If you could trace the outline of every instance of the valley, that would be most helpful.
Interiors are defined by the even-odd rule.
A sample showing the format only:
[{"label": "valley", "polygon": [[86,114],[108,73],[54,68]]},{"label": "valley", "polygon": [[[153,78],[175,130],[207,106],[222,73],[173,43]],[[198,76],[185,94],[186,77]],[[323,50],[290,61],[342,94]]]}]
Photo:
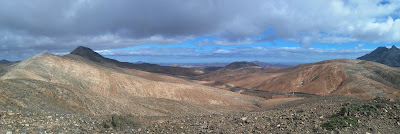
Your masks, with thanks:
[{"label": "valley", "polygon": [[[123,63],[115,60],[106,58],[86,47],[78,47],[69,54],[61,56],[45,53],[37,55],[23,61],[0,66],[0,113],[1,123],[0,132],[31,133],[45,132],[66,133],[206,133],[262,133],[305,132],[325,133],[332,132],[350,133],[355,132],[395,132],[400,128],[399,107],[400,86],[398,81],[400,77],[400,69],[368,61],[344,59],[331,60],[314,63],[298,65],[280,69],[276,67],[262,67],[250,62],[235,62],[213,71],[204,71],[200,69],[152,65],[142,68],[148,64]],[[359,127],[355,128],[350,126],[343,129],[330,129],[323,126],[344,107],[355,103],[374,106],[373,117],[362,115],[353,118],[359,119]],[[367,123],[375,123],[380,122],[379,117],[388,117],[393,116],[383,122],[387,124],[383,127],[377,127]],[[117,118],[119,126],[115,124]],[[176,72],[181,70],[186,73]]]}]

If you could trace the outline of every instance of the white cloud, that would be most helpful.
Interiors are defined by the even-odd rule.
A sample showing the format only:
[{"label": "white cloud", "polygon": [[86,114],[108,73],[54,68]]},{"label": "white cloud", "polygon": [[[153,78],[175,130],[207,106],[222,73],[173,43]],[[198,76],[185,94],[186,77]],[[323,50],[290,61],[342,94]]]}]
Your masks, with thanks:
[{"label": "white cloud", "polygon": [[220,53],[226,54],[231,52],[232,51],[221,49],[214,51],[214,53],[217,53],[222,54]]},{"label": "white cloud", "polygon": [[[177,56],[180,58],[174,58],[175,63],[184,63],[188,61],[192,62],[196,60],[206,62],[225,62],[241,61],[245,60],[249,61],[256,60],[268,62],[279,63],[302,63],[315,62],[324,60],[344,58],[350,59],[354,59],[361,56],[373,51],[370,49],[321,49],[315,48],[293,47],[271,48],[262,47],[258,46],[259,47],[238,47],[230,49],[221,49],[205,51],[197,51],[193,48],[167,48],[149,47],[145,47],[137,49],[129,50],[118,50],[98,51],[99,53],[104,55],[113,57],[117,56],[142,57],[153,57],[153,59],[162,59],[166,57]],[[216,61],[211,61],[211,59],[215,60]],[[135,62],[134,60],[129,62]],[[153,62],[151,61],[145,61],[148,62]]]}]

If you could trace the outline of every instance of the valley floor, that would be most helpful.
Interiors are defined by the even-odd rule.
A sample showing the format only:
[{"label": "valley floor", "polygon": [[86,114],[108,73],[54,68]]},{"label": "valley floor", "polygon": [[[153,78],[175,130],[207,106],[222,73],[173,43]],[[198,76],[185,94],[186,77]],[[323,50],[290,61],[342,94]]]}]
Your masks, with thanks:
[{"label": "valley floor", "polygon": [[[245,112],[223,113],[204,115],[157,116],[125,116],[135,122],[134,125],[127,123],[126,128],[107,128],[105,121],[115,118],[108,115],[69,114],[49,113],[27,113],[15,111],[0,111],[0,133],[98,133],[333,133],[396,133],[400,132],[400,101],[380,98],[373,100],[361,100],[356,98],[341,96],[319,96],[293,101],[267,108],[251,112]],[[331,130],[321,126],[330,120],[340,112],[342,108],[353,104],[368,104],[377,109],[370,113],[363,111],[353,115],[358,122],[351,127],[347,127],[340,129],[335,128]]]}]

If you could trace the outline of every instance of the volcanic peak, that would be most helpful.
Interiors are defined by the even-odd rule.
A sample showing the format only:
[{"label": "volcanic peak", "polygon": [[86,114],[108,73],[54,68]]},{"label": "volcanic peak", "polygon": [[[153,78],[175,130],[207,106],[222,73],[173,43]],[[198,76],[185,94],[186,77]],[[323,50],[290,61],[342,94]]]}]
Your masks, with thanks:
[{"label": "volcanic peak", "polygon": [[0,61],[0,64],[7,64],[12,62],[9,61],[4,59]]},{"label": "volcanic peak", "polygon": [[390,49],[389,49],[385,47],[379,47],[375,50],[369,54],[367,54],[356,59],[371,61],[372,61],[387,65],[393,67],[400,67],[400,49],[393,45]]}]

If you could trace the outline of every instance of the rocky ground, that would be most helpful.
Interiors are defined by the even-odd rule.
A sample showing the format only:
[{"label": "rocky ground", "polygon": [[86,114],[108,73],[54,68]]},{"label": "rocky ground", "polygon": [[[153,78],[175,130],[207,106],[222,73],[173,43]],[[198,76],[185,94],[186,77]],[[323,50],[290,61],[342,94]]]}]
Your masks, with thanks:
[{"label": "rocky ground", "polygon": [[[330,96],[326,97],[315,97],[299,100],[252,112],[234,113],[222,113],[207,115],[196,115],[164,116],[160,117],[156,116],[120,116],[76,114],[38,113],[27,113],[12,111],[0,111],[0,133],[360,133],[364,134],[369,133],[396,133],[400,132],[400,100],[390,100],[379,98],[372,100],[362,100],[350,97],[336,96]],[[329,129],[323,126],[341,113],[343,107],[350,107],[354,104],[360,104],[360,106],[370,106],[374,109],[367,111],[361,110],[345,114],[356,120],[355,125],[346,125],[349,127]]]}]

